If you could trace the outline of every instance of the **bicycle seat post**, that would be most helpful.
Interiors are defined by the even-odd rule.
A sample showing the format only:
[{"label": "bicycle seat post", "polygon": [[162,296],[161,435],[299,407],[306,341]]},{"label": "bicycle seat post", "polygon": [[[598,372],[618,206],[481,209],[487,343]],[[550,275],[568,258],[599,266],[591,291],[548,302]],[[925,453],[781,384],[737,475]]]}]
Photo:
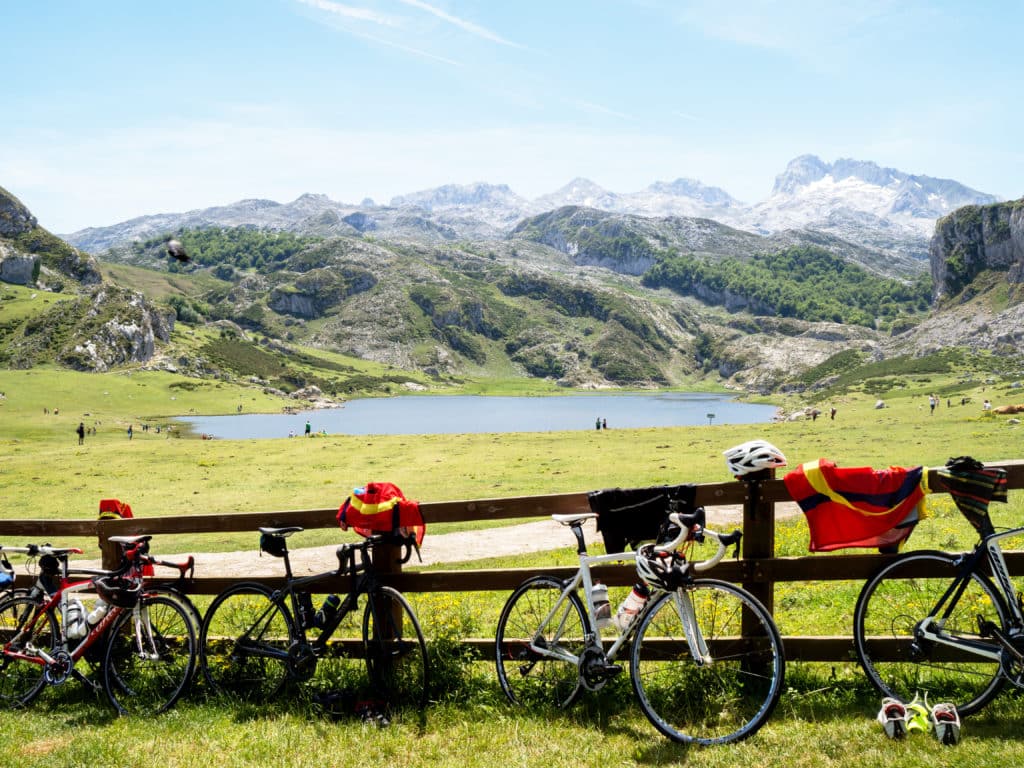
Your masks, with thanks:
[{"label": "bicycle seat post", "polygon": [[583,530],[583,521],[579,520],[571,524],[570,527],[577,541],[577,553],[580,555],[587,555],[587,550]]}]

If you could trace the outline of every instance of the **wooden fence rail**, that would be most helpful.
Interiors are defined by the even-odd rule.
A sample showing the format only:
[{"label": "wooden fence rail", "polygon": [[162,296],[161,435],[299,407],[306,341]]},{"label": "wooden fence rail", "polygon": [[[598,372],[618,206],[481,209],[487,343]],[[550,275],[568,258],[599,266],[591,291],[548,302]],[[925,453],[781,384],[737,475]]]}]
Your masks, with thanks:
[{"label": "wooden fence rail", "polygon": [[[865,580],[893,555],[861,554],[775,558],[775,503],[791,500],[781,479],[697,485],[696,504],[711,508],[724,505],[743,505],[743,558],[724,561],[714,570],[715,577],[745,585],[772,610],[775,583],[841,580]],[[55,541],[77,536],[96,536],[107,568],[117,565],[117,552],[108,540],[111,535],[140,534],[182,534],[255,531],[257,527],[298,525],[307,529],[336,527],[336,508],[326,509],[106,520],[0,520],[0,540],[12,543]],[[429,524],[545,517],[552,514],[590,511],[586,492],[537,496],[421,503],[422,512]],[[386,579],[404,592],[510,591],[528,576],[541,571],[566,578],[575,574],[576,566],[561,567],[430,571],[391,569]],[[852,658],[853,648],[851,637],[784,637],[787,658],[808,661],[839,661]],[[635,579],[635,567],[625,564],[596,567],[593,573],[609,586],[629,586]],[[197,573],[191,592],[214,595],[241,578],[206,577]],[[1006,469],[1009,489],[1024,489],[1024,459],[988,463]],[[1024,575],[1024,551],[1005,553],[1012,575]],[[323,582],[323,590],[342,591],[348,586],[344,576]],[[493,648],[493,639],[470,639],[465,642],[487,652]],[[29,586],[29,576],[19,574],[18,586]],[[260,578],[270,584],[283,584],[283,578]],[[929,486],[936,488],[934,469],[929,470]],[[553,548],[571,541],[553,542]]]}]

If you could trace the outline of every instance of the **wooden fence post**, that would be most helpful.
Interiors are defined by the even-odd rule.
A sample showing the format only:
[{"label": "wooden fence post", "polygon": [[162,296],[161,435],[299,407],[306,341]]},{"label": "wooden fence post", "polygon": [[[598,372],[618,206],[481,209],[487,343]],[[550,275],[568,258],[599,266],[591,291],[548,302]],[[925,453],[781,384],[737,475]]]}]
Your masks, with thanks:
[{"label": "wooden fence post", "polygon": [[763,580],[760,560],[772,559],[774,555],[775,523],[774,501],[765,498],[763,492],[763,483],[774,478],[774,469],[766,469],[743,477],[746,488],[746,494],[744,502],[744,514],[742,548],[743,559],[749,564],[749,576],[758,578],[756,581],[744,582],[743,586],[763,603],[770,613],[774,615],[774,583]]}]

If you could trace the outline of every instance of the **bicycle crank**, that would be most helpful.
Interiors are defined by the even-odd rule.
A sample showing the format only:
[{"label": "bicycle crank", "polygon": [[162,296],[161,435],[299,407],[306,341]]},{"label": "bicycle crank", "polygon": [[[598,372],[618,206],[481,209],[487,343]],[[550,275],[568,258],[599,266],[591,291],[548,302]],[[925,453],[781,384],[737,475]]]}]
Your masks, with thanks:
[{"label": "bicycle crank", "polygon": [[603,687],[609,680],[622,672],[622,666],[610,662],[602,649],[592,646],[585,649],[579,659],[579,670],[580,678],[585,688],[590,691],[596,691]]},{"label": "bicycle crank", "polygon": [[44,667],[44,678],[49,685],[60,685],[66,682],[74,666],[74,661],[69,652],[60,650],[53,653],[50,661],[47,662]]},{"label": "bicycle crank", "polygon": [[311,645],[297,642],[291,645],[288,650],[288,668],[292,679],[300,682],[309,680],[315,672],[317,664],[317,657]]}]

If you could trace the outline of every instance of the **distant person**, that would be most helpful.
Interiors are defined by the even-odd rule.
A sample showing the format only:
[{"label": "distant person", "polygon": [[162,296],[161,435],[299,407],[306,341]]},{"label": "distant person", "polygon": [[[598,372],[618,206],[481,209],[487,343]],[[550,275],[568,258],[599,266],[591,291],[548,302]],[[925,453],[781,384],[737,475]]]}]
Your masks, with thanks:
[{"label": "distant person", "polygon": [[830,419],[834,421],[837,411],[837,410],[834,406],[830,408]]},{"label": "distant person", "polygon": [[133,425],[130,424],[127,429],[127,433],[129,441],[130,440],[132,440],[133,436]]},{"label": "distant person", "polygon": [[933,395],[929,395],[929,402],[930,414],[934,413],[936,405],[936,397]]},{"label": "distant person", "polygon": [[607,425],[607,421],[606,419],[602,419],[602,428],[606,430],[607,430],[608,426]]},{"label": "distant person", "polygon": [[78,444],[83,446],[84,442],[85,433],[86,431],[83,422],[80,422],[76,430],[78,437]]},{"label": "distant person", "polygon": [[311,434],[311,425],[310,421],[307,420],[305,424],[305,436],[310,438]]},{"label": "distant person", "polygon": [[987,398],[983,403],[983,411],[987,411],[985,412],[991,411],[992,406],[990,402]]},{"label": "distant person", "polygon": [[602,426],[602,422],[600,417],[599,416],[596,420],[596,430],[600,430]]}]

